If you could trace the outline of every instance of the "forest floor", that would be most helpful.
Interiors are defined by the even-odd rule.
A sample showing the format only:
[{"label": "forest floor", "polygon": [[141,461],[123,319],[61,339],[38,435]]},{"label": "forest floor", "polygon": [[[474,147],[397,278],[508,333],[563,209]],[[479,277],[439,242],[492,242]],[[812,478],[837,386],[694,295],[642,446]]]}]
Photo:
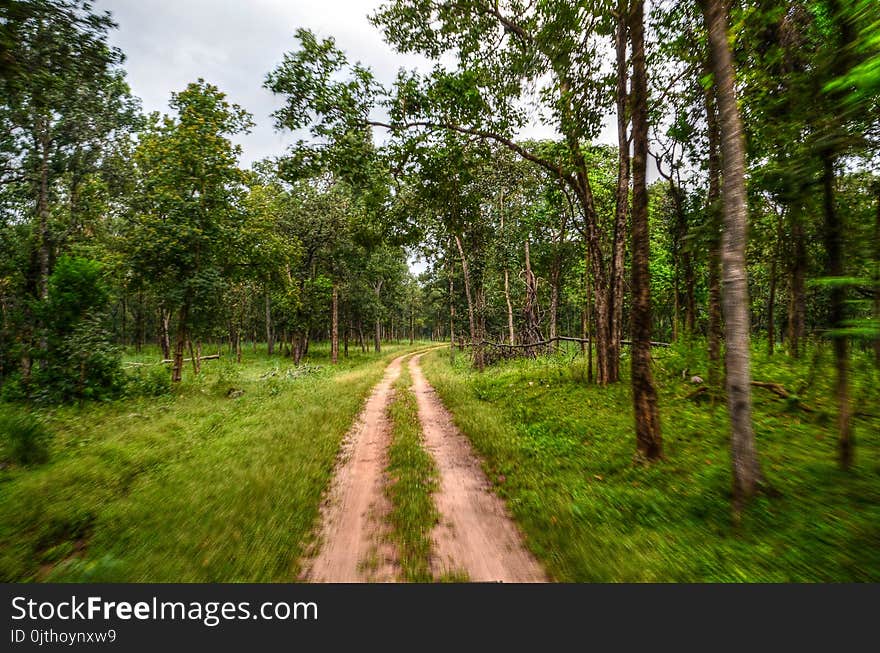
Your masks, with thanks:
[{"label": "forest floor", "polygon": [[[336,474],[322,506],[322,521],[318,550],[304,565],[303,580],[314,582],[393,582],[397,580],[465,580],[488,582],[537,582],[547,580],[541,568],[523,544],[522,538],[500,498],[493,492],[467,439],[460,433],[423,374],[419,364],[422,353],[394,358],[344,441]],[[406,570],[419,564],[411,560],[402,565],[395,539],[406,547],[407,534],[393,535],[409,525],[404,519],[392,524],[391,512],[409,497],[393,488],[402,482],[400,475],[389,469],[389,454],[400,415],[390,410],[409,392],[416,397],[416,427],[410,455],[414,458],[427,452],[429,466],[436,470],[436,481],[411,520],[422,525],[421,538],[429,537],[431,541],[421,548],[423,574],[415,577]],[[395,471],[406,474],[409,461],[405,460]],[[402,366],[408,363],[408,373],[399,384]]]}]

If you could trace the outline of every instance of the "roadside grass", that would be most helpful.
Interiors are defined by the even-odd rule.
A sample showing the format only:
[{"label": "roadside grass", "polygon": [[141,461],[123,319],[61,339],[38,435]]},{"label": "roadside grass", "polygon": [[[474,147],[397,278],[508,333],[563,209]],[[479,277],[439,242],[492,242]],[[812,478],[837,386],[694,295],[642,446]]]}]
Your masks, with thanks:
[{"label": "roadside grass", "polygon": [[[139,396],[108,403],[89,403],[40,411],[40,418],[53,434],[48,463],[31,467],[8,465],[0,470],[0,581],[188,582],[288,582],[298,578],[298,560],[311,537],[322,493],[330,480],[341,439],[353,421],[372,387],[380,380],[388,360],[411,347],[388,344],[380,355],[353,351],[336,366],[329,365],[329,345],[313,345],[305,364],[295,369],[290,360],[245,349],[241,365],[226,355],[218,361],[205,361],[197,378],[187,364],[183,381],[168,394],[155,397]],[[126,356],[126,362],[155,363],[160,357],[156,349]]]},{"label": "roadside grass", "polygon": [[391,479],[386,488],[392,507],[390,518],[393,539],[397,545],[404,579],[409,582],[430,582],[434,580],[430,567],[431,545],[431,532],[439,516],[433,501],[432,494],[437,488],[438,474],[432,458],[424,448],[416,398],[411,388],[412,383],[408,367],[405,360],[401,373],[394,386],[394,395],[388,411],[392,426],[392,443],[389,449],[389,463],[387,471]]},{"label": "roadside grass", "polygon": [[[655,351],[655,375],[659,388],[665,461],[645,466],[634,463],[633,416],[628,378],[608,388],[585,384],[586,364],[574,350],[538,359],[511,361],[488,368],[482,375],[472,372],[464,355],[452,365],[443,351],[422,358],[428,378],[484,460],[485,471],[525,533],[528,546],[558,581],[755,582],[880,581],[880,382],[868,354],[854,354],[852,387],[857,445],[855,466],[848,474],[837,469],[831,353],[812,350],[801,361],[754,351],[753,379],[780,383],[799,397],[785,402],[764,389],[754,388],[754,424],[763,471],[779,496],[758,496],[748,508],[739,527],[733,526],[728,428],[725,405],[686,399],[694,389],[690,375],[706,376],[702,342]],[[806,413],[798,403],[803,402],[815,411]],[[629,359],[622,364],[628,375]]]}]

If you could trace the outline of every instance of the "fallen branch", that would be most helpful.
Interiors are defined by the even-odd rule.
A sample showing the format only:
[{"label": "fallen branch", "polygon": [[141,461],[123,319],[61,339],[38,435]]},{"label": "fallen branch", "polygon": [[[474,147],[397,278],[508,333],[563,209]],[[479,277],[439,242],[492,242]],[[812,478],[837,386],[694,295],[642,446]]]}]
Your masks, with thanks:
[{"label": "fallen branch", "polygon": [[767,389],[777,396],[787,400],[794,398],[800,408],[806,412],[811,413],[815,412],[813,408],[803,403],[794,395],[785,389],[781,384],[769,382],[752,381],[751,385],[755,387]]},{"label": "fallen branch", "polygon": [[[587,344],[593,341],[589,339],[563,336],[557,336],[546,340],[532,343],[518,344],[498,343],[484,340],[479,343],[465,343],[464,346],[472,347],[481,346],[489,346],[501,348],[517,349],[534,348],[545,346],[559,341],[571,342]],[[669,347],[670,343],[651,341],[650,345],[656,347]],[[628,340],[621,340],[620,343],[624,345],[632,345],[632,341]]]},{"label": "fallen branch", "polygon": [[[211,355],[203,356],[198,358],[199,361],[220,359],[220,354]],[[175,361],[172,359],[165,359],[160,362],[163,364],[173,363]],[[181,360],[184,362],[188,362],[192,361],[192,358],[185,358]]]},{"label": "fallen branch", "polygon": [[[784,399],[789,400],[795,397],[798,407],[808,413],[816,412],[813,408],[803,403],[792,394],[785,389],[781,384],[769,382],[752,381],[751,385],[755,387],[766,389],[770,391],[774,394]],[[701,385],[685,397],[687,399],[693,399],[709,391],[709,387],[705,385]]]}]

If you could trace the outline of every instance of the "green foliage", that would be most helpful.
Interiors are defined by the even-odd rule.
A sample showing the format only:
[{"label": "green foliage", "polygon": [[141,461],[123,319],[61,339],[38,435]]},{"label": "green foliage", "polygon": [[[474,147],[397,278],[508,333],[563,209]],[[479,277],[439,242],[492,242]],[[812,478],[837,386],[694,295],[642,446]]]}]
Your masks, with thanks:
[{"label": "green foliage", "polygon": [[102,268],[98,262],[81,258],[65,256],[59,259],[49,281],[49,295],[42,309],[47,332],[47,344],[45,366],[34,369],[31,392],[37,400],[48,403],[63,401],[108,399],[118,395],[123,383],[119,351],[113,344],[106,313],[109,295]]},{"label": "green foliage", "polygon": [[51,434],[43,421],[31,412],[10,406],[0,406],[0,459],[6,460],[22,465],[31,465],[45,463],[49,458],[49,447],[51,440]]},{"label": "green foliage", "polygon": [[165,367],[160,365],[145,367],[137,367],[126,377],[125,394],[130,397],[158,397],[167,394],[171,391],[171,384],[170,377]]}]

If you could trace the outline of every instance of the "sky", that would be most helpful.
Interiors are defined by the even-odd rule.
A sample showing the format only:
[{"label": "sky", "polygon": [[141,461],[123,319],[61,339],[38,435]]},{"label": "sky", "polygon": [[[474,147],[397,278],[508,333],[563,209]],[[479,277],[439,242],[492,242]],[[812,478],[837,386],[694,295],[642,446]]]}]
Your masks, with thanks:
[{"label": "sky", "polygon": [[[333,36],[352,61],[359,61],[370,67],[380,81],[391,82],[400,68],[428,70],[433,64],[420,56],[396,54],[382,39],[380,32],[366,18],[382,4],[382,0],[161,0],[95,0],[94,6],[97,11],[110,11],[119,27],[110,34],[110,41],[127,55],[125,66],[132,92],[143,100],[144,111],[167,112],[171,91],[181,91],[189,83],[201,77],[227,94],[230,100],[252,113],[257,126],[249,134],[239,136],[234,140],[242,146],[242,163],[246,166],[265,157],[280,155],[296,138],[289,132],[276,132],[270,115],[281,102],[262,86],[265,76],[281,62],[284,53],[294,47],[293,32],[300,27],[310,28],[321,37]],[[554,130],[534,124],[519,135],[531,138],[554,137]],[[600,141],[617,142],[609,121]]]}]

